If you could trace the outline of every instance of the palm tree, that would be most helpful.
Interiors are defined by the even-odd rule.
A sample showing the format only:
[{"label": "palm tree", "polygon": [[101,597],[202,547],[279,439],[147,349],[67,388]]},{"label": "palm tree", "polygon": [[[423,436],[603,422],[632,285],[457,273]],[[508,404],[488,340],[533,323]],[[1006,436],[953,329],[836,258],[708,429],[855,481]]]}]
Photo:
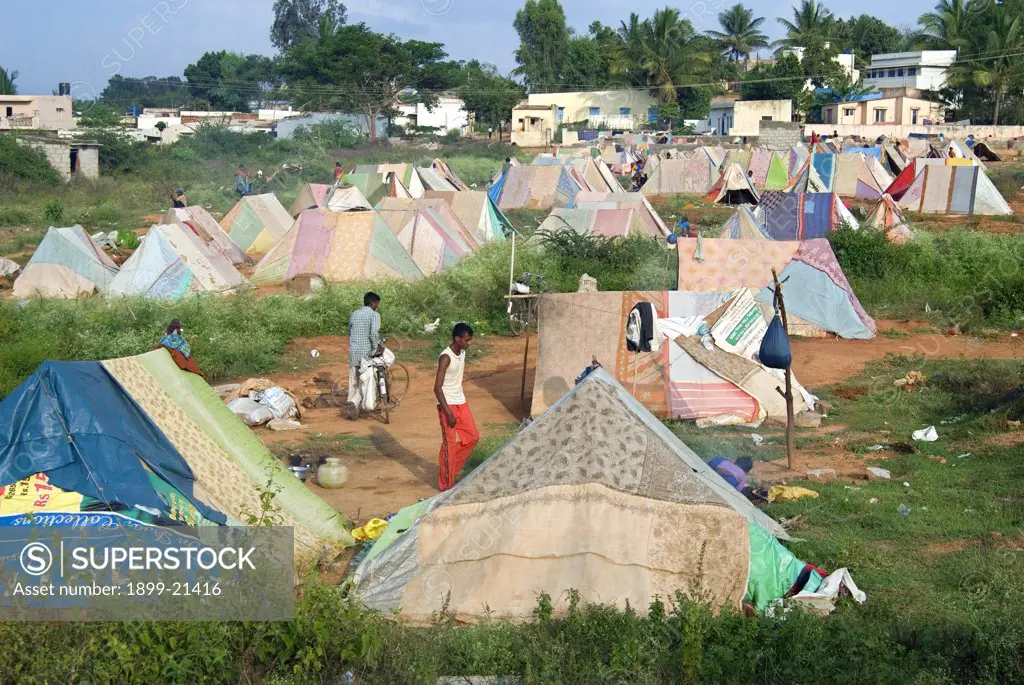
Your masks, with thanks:
[{"label": "palm tree", "polygon": [[18,71],[11,71],[9,72],[2,67],[0,67],[0,95],[16,95],[18,91],[16,81],[19,75]]},{"label": "palm tree", "polygon": [[800,7],[793,7],[793,22],[783,18],[776,19],[786,31],[786,36],[776,43],[783,47],[797,47],[828,40],[834,20],[830,11],[822,4],[818,3],[814,0],[801,0]]},{"label": "palm tree", "polygon": [[960,49],[969,46],[971,36],[970,25],[975,16],[976,4],[968,0],[940,0],[933,11],[921,15],[918,21],[923,29],[920,35],[923,41],[931,47],[939,48]]},{"label": "palm tree", "polygon": [[1020,56],[1024,49],[1024,21],[1021,16],[996,0],[989,0],[980,19],[981,28],[978,32],[982,40],[976,44],[980,57],[966,59],[954,65],[951,76],[953,82],[962,85],[971,84],[991,91],[994,99],[993,125],[998,125],[1001,106],[1005,95],[1011,84],[1020,74]]},{"label": "palm tree", "polygon": [[710,36],[720,42],[723,48],[730,59],[738,62],[741,58],[745,66],[748,64],[751,52],[769,45],[768,37],[759,29],[766,19],[762,17],[754,17],[753,10],[747,9],[741,4],[736,4],[728,10],[719,14],[719,20],[722,31],[711,30],[707,32]]},{"label": "palm tree", "polygon": [[690,21],[681,19],[679,10],[667,7],[654,13],[653,18],[644,23],[643,61],[642,65],[647,77],[647,84],[663,104],[677,100],[677,88],[698,82],[699,77],[705,75],[712,61],[711,54],[705,49],[707,45],[695,31]]}]

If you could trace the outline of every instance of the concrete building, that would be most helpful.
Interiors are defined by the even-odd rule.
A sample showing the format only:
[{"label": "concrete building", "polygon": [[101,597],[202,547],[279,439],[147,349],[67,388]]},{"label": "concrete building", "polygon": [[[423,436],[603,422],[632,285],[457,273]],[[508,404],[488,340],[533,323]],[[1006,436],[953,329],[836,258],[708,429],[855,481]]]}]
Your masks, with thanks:
[{"label": "concrete building", "polygon": [[[840,65],[843,70],[850,78],[854,83],[860,79],[861,73],[855,66],[855,55],[851,53],[840,53],[834,57],[833,61]],[[783,54],[793,54],[802,62],[806,49],[803,47],[793,47],[783,51]],[[807,80],[806,90],[813,90],[814,86],[810,80]],[[826,43],[826,49],[829,44]]]},{"label": "concrete building", "polygon": [[710,108],[709,127],[720,135],[738,137],[759,135],[761,121],[773,121],[792,122],[792,100],[773,100],[751,101],[735,100],[728,97],[717,97],[712,99]]},{"label": "concrete building", "polygon": [[[647,90],[617,90],[529,94],[526,104],[532,107],[556,107],[556,123],[561,124],[587,122],[589,128],[600,130],[627,130],[631,131],[656,118],[657,102]],[[513,117],[513,124],[519,123]]]},{"label": "concrete building", "polygon": [[[293,139],[296,130],[300,127],[309,128],[316,124],[332,121],[340,121],[356,130],[363,135],[368,135],[369,130],[366,116],[358,114],[334,113],[312,113],[294,117],[289,117],[273,123],[272,135],[278,139]],[[376,132],[379,139],[388,136],[388,123],[386,118],[378,117],[376,124]]]},{"label": "concrete building", "polygon": [[864,71],[864,84],[879,90],[897,88],[914,89],[920,91],[929,90],[936,91],[944,87],[947,79],[947,70],[956,61],[956,50],[926,50],[913,52],[891,53],[872,55],[870,67]]},{"label": "concrete building", "polygon": [[902,96],[897,97],[879,97],[850,102],[842,102],[822,106],[822,122],[826,125],[928,125],[944,123],[945,111],[943,104],[926,100]]},{"label": "concrete building", "polygon": [[20,136],[17,139],[20,144],[39,150],[45,154],[51,166],[60,173],[61,177],[66,181],[70,181],[73,177],[78,176],[89,179],[98,179],[100,174],[99,163],[99,144],[93,141],[71,140],[43,137]]},{"label": "concrete building", "polygon": [[73,101],[70,95],[43,96],[27,95],[0,95],[0,129],[19,129],[49,131],[69,130],[77,127],[73,113]]},{"label": "concrete building", "polygon": [[552,143],[560,122],[558,118],[559,107],[553,104],[545,105],[532,105],[522,103],[512,111],[511,144],[523,147],[542,147]]},{"label": "concrete building", "polygon": [[464,101],[456,97],[440,97],[438,103],[433,109],[428,109],[423,103],[399,104],[397,108],[401,116],[394,118],[394,123],[406,128],[418,127],[434,129],[440,133],[444,133],[453,129],[465,132],[471,124],[471,114],[466,110]]}]

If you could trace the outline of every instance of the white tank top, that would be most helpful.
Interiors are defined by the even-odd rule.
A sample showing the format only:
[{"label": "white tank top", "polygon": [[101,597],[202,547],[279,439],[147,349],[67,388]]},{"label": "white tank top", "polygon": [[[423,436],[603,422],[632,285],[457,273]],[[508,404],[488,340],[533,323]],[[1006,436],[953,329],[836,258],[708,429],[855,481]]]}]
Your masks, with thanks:
[{"label": "white tank top", "polygon": [[457,355],[448,346],[444,350],[438,358],[448,356],[450,362],[445,374],[442,391],[446,401],[449,405],[461,405],[466,403],[462,385],[465,365],[465,351]]}]

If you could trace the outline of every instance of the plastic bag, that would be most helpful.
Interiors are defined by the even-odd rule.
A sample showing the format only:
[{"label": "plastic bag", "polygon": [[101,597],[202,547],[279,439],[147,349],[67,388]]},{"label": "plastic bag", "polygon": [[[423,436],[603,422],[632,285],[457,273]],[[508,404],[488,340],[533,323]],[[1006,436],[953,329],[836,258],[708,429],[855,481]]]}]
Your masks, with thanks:
[{"label": "plastic bag", "polygon": [[371,412],[375,410],[378,395],[376,381],[375,365],[367,359],[363,359],[360,364],[358,381],[360,386],[360,393],[362,400],[361,406],[362,410]]},{"label": "plastic bag", "polygon": [[249,426],[256,426],[264,424],[274,419],[274,414],[269,408],[248,397],[243,397],[232,401],[226,406]]},{"label": "plastic bag", "polygon": [[294,414],[296,407],[294,400],[280,387],[274,386],[258,394],[258,401],[270,408],[276,419],[291,418]]},{"label": "plastic bag", "polygon": [[780,316],[776,315],[769,325],[761,344],[759,351],[759,357],[760,363],[767,367],[783,370],[789,368],[792,362],[792,356],[787,334]]}]

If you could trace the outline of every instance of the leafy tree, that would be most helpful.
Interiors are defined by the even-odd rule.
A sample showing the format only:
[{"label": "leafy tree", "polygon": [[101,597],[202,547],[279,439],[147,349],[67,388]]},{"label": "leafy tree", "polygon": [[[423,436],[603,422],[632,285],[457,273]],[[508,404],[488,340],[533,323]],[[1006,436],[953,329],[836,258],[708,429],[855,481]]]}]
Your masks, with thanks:
[{"label": "leafy tree", "polygon": [[409,88],[416,91],[416,100],[430,107],[436,105],[439,92],[457,85],[455,64],[444,60],[447,55],[442,44],[413,40],[403,41],[393,35],[376,34],[364,24],[338,25],[324,18],[316,36],[309,37],[287,52],[280,66],[281,72],[288,82],[289,92],[300,107],[314,111],[346,110],[360,112],[366,117],[371,140],[376,140],[376,122],[379,117],[392,115],[400,95]]},{"label": "leafy tree", "polygon": [[992,124],[999,125],[1001,105],[1007,92],[1012,86],[1019,92],[1023,77],[1020,54],[1024,51],[1024,20],[1019,9],[993,0],[988,0],[979,11],[979,25],[976,29],[977,42],[973,46],[978,56],[958,62],[950,71],[951,81],[955,85],[971,84],[988,92],[993,107]]},{"label": "leafy tree", "polygon": [[830,36],[834,21],[832,14],[824,5],[813,0],[801,0],[800,7],[793,7],[793,21],[782,18],[777,19],[787,33],[777,44],[784,47],[791,47],[806,46],[812,43],[821,43],[827,40]]},{"label": "leafy tree", "polygon": [[607,86],[610,80],[610,55],[600,44],[596,39],[590,36],[574,36],[570,39],[567,55],[563,69],[559,79],[561,86],[567,90],[576,90],[601,89]]},{"label": "leafy tree", "polygon": [[863,14],[848,20],[840,20],[835,23],[832,34],[832,42],[842,51],[852,51],[856,58],[858,66],[864,66],[869,63],[871,55],[895,52],[900,51],[904,40],[901,30],[873,16]]},{"label": "leafy tree", "polygon": [[807,45],[803,53],[802,66],[805,74],[815,88],[825,87],[827,81],[831,78],[846,74],[842,66],[835,59],[840,52],[834,43],[829,43],[813,38]]},{"label": "leafy tree", "polygon": [[78,128],[113,128],[122,126],[123,110],[103,101],[98,101],[91,104],[78,118]]},{"label": "leafy tree", "polygon": [[224,51],[206,53],[195,63],[185,68],[184,74],[188,82],[189,91],[192,96],[209,102],[211,107],[216,110],[249,112],[251,102],[265,100],[267,92],[275,86],[277,78],[274,64],[270,58],[257,54],[245,55]]},{"label": "leafy tree", "polygon": [[133,104],[142,107],[177,107],[186,103],[189,98],[187,84],[178,76],[137,78],[113,75],[100,95],[103,101],[123,111]]},{"label": "leafy tree", "polygon": [[338,0],[275,0],[273,8],[274,18],[270,33],[272,44],[283,52],[297,45],[307,38],[317,36],[322,18],[329,18],[335,25],[344,24],[347,18],[347,8]]},{"label": "leafy tree", "polygon": [[465,65],[465,81],[458,91],[460,97],[465,103],[467,111],[474,113],[478,122],[499,127],[499,140],[503,132],[502,123],[511,121],[512,110],[524,97],[525,89],[519,84],[501,75],[495,66],[472,60]]},{"label": "leafy tree", "polygon": [[0,66],[0,95],[16,95],[18,92],[16,82],[19,75],[18,71],[9,71]]},{"label": "leafy tree", "polygon": [[764,100],[787,99],[796,101],[805,90],[806,76],[803,65],[794,53],[784,53],[772,64],[758,64],[745,73],[740,85],[740,92],[744,100]]},{"label": "leafy tree", "polygon": [[736,4],[726,11],[719,14],[718,18],[722,31],[707,31],[710,36],[719,42],[729,59],[737,62],[742,61],[745,65],[749,62],[750,54],[760,48],[767,47],[769,43],[767,36],[762,32],[761,27],[765,20],[763,17],[755,17],[753,11],[740,4]]},{"label": "leafy tree", "polygon": [[564,10],[558,0],[527,0],[525,6],[517,12],[513,25],[520,37],[520,47],[514,52],[518,66],[514,73],[522,78],[532,91],[541,92],[556,90],[560,83],[570,46],[570,34],[566,22]]},{"label": "leafy tree", "polygon": [[978,5],[970,0],[940,0],[932,12],[924,13],[918,20],[922,27],[921,38],[924,43],[930,47],[936,48],[957,49],[968,47],[971,43],[972,24],[975,17],[975,9]]}]

